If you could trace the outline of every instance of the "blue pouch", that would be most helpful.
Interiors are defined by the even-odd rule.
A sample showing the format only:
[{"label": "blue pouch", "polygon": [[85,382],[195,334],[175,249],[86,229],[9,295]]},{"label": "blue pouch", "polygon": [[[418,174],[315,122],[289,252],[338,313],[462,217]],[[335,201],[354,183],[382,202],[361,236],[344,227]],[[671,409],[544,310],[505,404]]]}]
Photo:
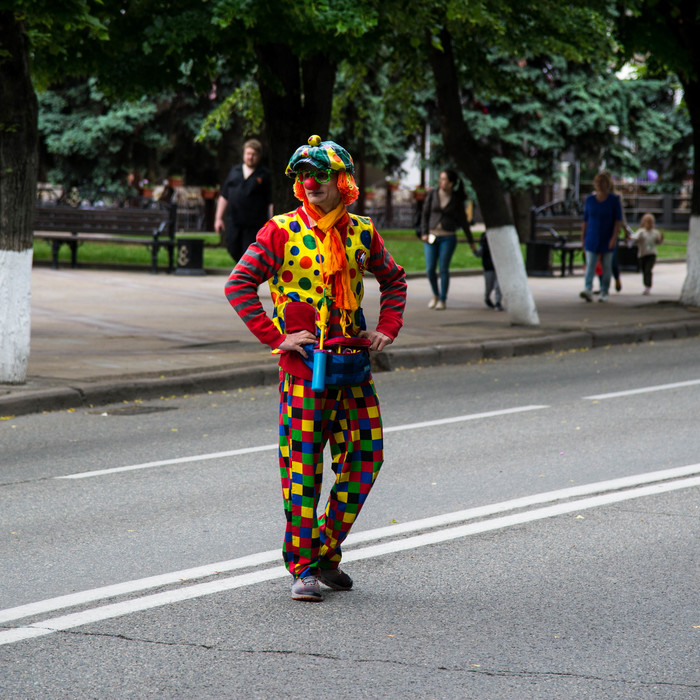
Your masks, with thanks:
[{"label": "blue pouch", "polygon": [[336,386],[357,385],[369,380],[371,376],[370,359],[368,350],[361,350],[356,352],[339,354],[333,353],[328,353],[326,364],[326,386]]},{"label": "blue pouch", "polygon": [[[339,386],[356,385],[368,381],[371,377],[371,371],[369,351],[364,348],[358,351],[337,353],[333,352],[324,352],[325,360],[325,386]],[[308,345],[304,346],[309,358],[303,360],[313,373],[314,355],[314,345]]]}]

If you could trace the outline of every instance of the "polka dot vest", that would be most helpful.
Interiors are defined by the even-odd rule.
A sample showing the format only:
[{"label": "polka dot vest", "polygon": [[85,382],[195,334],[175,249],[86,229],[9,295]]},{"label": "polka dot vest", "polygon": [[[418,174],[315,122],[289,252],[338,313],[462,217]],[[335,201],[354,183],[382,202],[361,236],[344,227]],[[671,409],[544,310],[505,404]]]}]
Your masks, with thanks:
[{"label": "polka dot vest", "polygon": [[[284,312],[286,304],[291,301],[301,301],[313,305],[317,313],[322,301],[324,289],[322,273],[322,261],[313,229],[307,226],[297,211],[289,214],[277,216],[273,219],[277,226],[288,233],[288,240],[285,246],[283,264],[269,282],[274,309],[272,320],[281,333],[285,333]],[[368,263],[373,231],[373,227],[369,218],[350,215],[350,222],[347,228],[345,247],[352,290],[357,300],[358,310],[353,314],[352,328],[345,333],[355,336],[362,326],[362,313],[360,308],[364,293],[363,280],[364,271]]]}]

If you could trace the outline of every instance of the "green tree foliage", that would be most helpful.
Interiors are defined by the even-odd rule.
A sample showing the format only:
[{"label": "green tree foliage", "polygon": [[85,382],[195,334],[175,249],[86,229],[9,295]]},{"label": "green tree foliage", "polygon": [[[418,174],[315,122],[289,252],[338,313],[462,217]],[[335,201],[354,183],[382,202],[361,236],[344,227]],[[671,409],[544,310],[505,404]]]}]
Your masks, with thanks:
[{"label": "green tree foliage", "polygon": [[382,169],[392,171],[399,167],[407,149],[411,144],[412,136],[404,119],[405,114],[397,106],[397,102],[391,98],[393,76],[389,65],[378,57],[376,61],[362,65],[345,62],[340,65],[336,78],[335,91],[330,129],[331,137],[346,145],[350,152],[360,154],[365,160]]},{"label": "green tree foliage", "polygon": [[46,179],[67,188],[79,186],[118,192],[125,190],[127,173],[134,171],[147,173],[149,160],[139,161],[139,151],[145,155],[151,151],[165,150],[168,145],[168,136],[154,127],[153,122],[158,109],[154,101],[148,100],[108,102],[96,87],[94,78],[62,89],[50,89],[39,93],[39,127],[51,166]]},{"label": "green tree foliage", "polygon": [[465,117],[475,135],[491,144],[497,169],[504,187],[510,192],[538,187],[551,182],[562,154],[568,152],[588,164],[593,173],[604,163],[615,172],[628,177],[642,177],[648,168],[655,168],[671,186],[679,187],[685,175],[690,127],[685,106],[676,104],[677,89],[672,80],[622,79],[607,65],[595,70],[587,63],[574,63],[557,56],[514,62],[497,57],[493,59],[505,76],[516,74],[509,82],[514,86],[509,95],[485,92],[476,85],[471,86],[472,102],[465,105]]},{"label": "green tree foliage", "polygon": [[[31,247],[32,236],[33,204],[35,196],[37,171],[37,104],[31,80],[46,84],[64,67],[70,66],[68,48],[77,35],[104,37],[104,26],[98,14],[91,14],[90,2],[80,0],[69,0],[57,4],[42,0],[2,0],[0,7],[0,249],[21,251]],[[45,62],[36,62],[36,55],[43,52],[46,58]]]},{"label": "green tree foliage", "polygon": [[256,77],[260,93],[270,149],[269,158],[277,209],[285,209],[295,205],[290,186],[283,173],[289,156],[312,133],[328,136],[337,65],[343,60],[359,58],[371,45],[371,36],[377,24],[378,14],[375,1],[313,0],[303,3],[291,3],[281,0],[253,3],[243,0],[221,0],[217,3],[214,20],[219,27],[237,36],[236,49],[254,58],[257,66]]},{"label": "green tree foliage", "polygon": [[125,100],[107,96],[98,88],[95,78],[87,78],[39,92],[39,129],[43,139],[43,177],[66,188],[77,187],[122,193],[127,191],[127,174],[134,173],[153,184],[160,182],[169,174],[182,173],[194,184],[215,184],[220,181],[216,160],[216,146],[221,134],[215,132],[208,138],[194,142],[212,102],[207,96],[198,96],[184,86],[177,92],[165,92],[153,97]]},{"label": "green tree foliage", "polygon": [[407,151],[416,142],[416,133],[408,112],[402,108],[401,101],[392,97],[399,83],[395,67],[381,52],[374,60],[361,64],[345,61],[340,65],[336,79],[334,101],[329,136],[344,145],[353,155],[357,169],[356,179],[360,187],[359,208],[364,211],[365,188],[376,183],[368,181],[365,165],[370,164],[387,172],[398,172]]},{"label": "green tree foliage", "polygon": [[[474,185],[488,224],[496,227],[511,222],[504,187],[499,171],[506,171],[516,153],[528,155],[531,149],[527,143],[523,146],[522,134],[534,121],[529,113],[534,86],[523,66],[533,65],[544,56],[560,56],[569,61],[592,60],[595,53],[611,51],[607,17],[602,3],[570,3],[565,13],[555,3],[544,0],[528,4],[491,2],[472,3],[467,0],[454,0],[446,3],[428,2],[394,9],[393,24],[395,34],[404,42],[412,76],[424,76],[429,67],[437,99],[439,123],[447,153]],[[504,116],[499,128],[512,143],[499,143],[496,150],[479,123],[483,101],[511,103],[511,115]],[[511,179],[517,180],[518,167],[511,171]],[[538,139],[544,139],[548,134],[541,132]]]},{"label": "green tree foliage", "polygon": [[[649,74],[664,77],[670,73],[677,75],[682,87],[692,129],[693,147],[693,170],[696,176],[700,169],[700,41],[700,6],[696,0],[624,0],[619,3],[619,21],[615,27],[616,35],[627,58],[641,58]],[[700,188],[693,187],[691,210],[694,215],[700,215]]]},{"label": "green tree foliage", "polygon": [[[86,67],[93,70],[105,95],[131,95],[136,106],[146,90],[172,90],[187,84],[197,95],[216,90],[209,119],[192,130],[211,140],[232,127],[247,133],[267,135],[272,150],[270,164],[278,175],[291,150],[315,130],[342,140],[361,158],[389,168],[398,162],[400,150],[417,139],[421,121],[431,120],[431,101],[425,98],[435,84],[426,68],[429,49],[440,49],[440,30],[447,30],[455,46],[457,84],[465,122],[479,146],[487,147],[504,191],[528,189],[550,180],[556,155],[572,143],[590,161],[603,158],[630,171],[631,165],[627,113],[634,118],[635,106],[601,58],[613,55],[609,33],[610,17],[594,4],[573,4],[564,14],[549,1],[504,7],[496,2],[475,3],[464,0],[414,5],[370,2],[252,3],[241,0],[203,2],[140,0],[126,6],[106,0],[112,14],[104,25],[111,41],[82,38],[79,47]],[[632,141],[637,155],[655,150],[641,145],[660,132],[666,144],[679,142],[667,116],[676,114],[665,110],[663,120],[652,114],[639,122],[639,135]],[[115,97],[115,129],[119,129],[121,97]],[[62,65],[69,68],[75,52],[70,52]],[[279,178],[277,185],[288,190],[288,182]],[[679,160],[666,153],[664,163]]]},{"label": "green tree foliage", "polygon": [[209,138],[214,138],[223,131],[231,128],[236,121],[240,122],[245,133],[262,133],[264,126],[264,116],[258,86],[252,75],[239,82],[206,116],[200,125],[196,140],[201,143]]},{"label": "green tree foliage", "polygon": [[662,79],[640,78],[618,80],[617,90],[620,99],[616,102],[619,130],[603,155],[609,167],[627,177],[644,178],[648,169],[654,169],[659,175],[659,180],[655,188],[657,191],[678,192],[688,176],[692,163],[692,129],[686,104],[678,101],[680,87],[673,76]]}]

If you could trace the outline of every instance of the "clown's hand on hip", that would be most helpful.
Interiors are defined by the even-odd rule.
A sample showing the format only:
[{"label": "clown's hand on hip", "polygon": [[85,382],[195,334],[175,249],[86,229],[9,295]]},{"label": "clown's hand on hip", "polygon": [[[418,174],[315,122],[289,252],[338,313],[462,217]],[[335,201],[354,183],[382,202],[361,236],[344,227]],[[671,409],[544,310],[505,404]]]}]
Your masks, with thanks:
[{"label": "clown's hand on hip", "polygon": [[391,338],[380,332],[376,331],[361,331],[358,335],[358,337],[370,339],[371,343],[369,350],[381,352],[385,347],[393,342]]},{"label": "clown's hand on hip", "polygon": [[278,350],[287,351],[295,351],[300,353],[305,358],[309,358],[303,346],[315,343],[316,342],[316,338],[314,334],[307,330],[302,330],[294,333],[287,334],[281,344],[277,348]]}]

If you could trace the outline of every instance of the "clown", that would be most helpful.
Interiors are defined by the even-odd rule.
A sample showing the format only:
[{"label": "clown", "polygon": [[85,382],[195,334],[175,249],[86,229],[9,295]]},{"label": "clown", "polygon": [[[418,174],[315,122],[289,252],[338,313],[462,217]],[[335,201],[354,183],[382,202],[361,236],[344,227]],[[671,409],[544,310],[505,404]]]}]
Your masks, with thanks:
[{"label": "clown", "polygon": [[[283,560],[292,577],[293,600],[322,601],[321,583],[335,590],[350,591],[354,581],[340,568],[341,546],[360,511],[383,463],[383,436],[380,409],[370,370],[369,352],[380,352],[395,339],[401,327],[406,297],[405,271],[395,263],[370,219],[348,213],[347,208],[360,194],[353,178],[355,164],[345,148],[314,135],[291,156],[285,173],[294,179],[294,195],[303,203],[295,210],[272,218],[260,231],[231,274],[226,285],[226,297],[252,333],[280,357],[279,460],[286,525],[283,547]],[[362,308],[364,274],[369,272],[378,279],[381,297],[379,318],[374,330],[368,330]],[[323,470],[323,449],[329,441],[335,480],[322,513],[318,510]],[[272,318],[267,316],[258,297],[258,286],[268,280],[274,307]],[[325,353],[320,386],[313,372],[313,357]]]}]

